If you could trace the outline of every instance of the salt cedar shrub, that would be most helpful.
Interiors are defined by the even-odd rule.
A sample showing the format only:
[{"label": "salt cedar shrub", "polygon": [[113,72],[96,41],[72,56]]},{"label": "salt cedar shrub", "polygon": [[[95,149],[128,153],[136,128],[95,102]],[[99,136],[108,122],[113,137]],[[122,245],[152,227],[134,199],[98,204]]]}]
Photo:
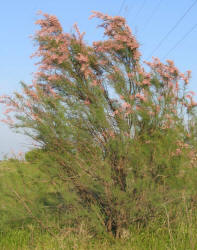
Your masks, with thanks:
[{"label": "salt cedar shrub", "polygon": [[[1,97],[1,102],[7,105],[4,122],[15,128],[22,128],[25,134],[31,137],[41,149],[55,164],[47,164],[43,168],[50,168],[54,170],[59,180],[72,186],[72,192],[76,194],[78,204],[81,210],[87,211],[83,217],[76,218],[76,213],[73,221],[84,219],[90,228],[101,228],[117,237],[121,237],[123,231],[128,229],[131,224],[138,223],[144,225],[162,213],[162,204],[173,199],[181,194],[181,185],[177,186],[171,183],[184,183],[184,173],[195,166],[196,160],[196,123],[194,93],[187,90],[191,72],[181,73],[169,59],[164,65],[158,58],[153,58],[153,62],[141,62],[141,55],[139,49],[139,44],[123,17],[117,16],[113,17],[94,11],[91,17],[101,19],[100,27],[104,29],[105,40],[93,42],[92,46],[85,43],[84,36],[75,24],[73,33],[65,33],[56,17],[48,14],[43,14],[43,18],[36,22],[40,27],[35,36],[35,42],[38,48],[34,55],[40,58],[38,70],[35,75],[32,85],[22,84],[23,94],[15,93],[14,97],[6,96]],[[144,68],[144,64],[149,67],[148,71]]]}]

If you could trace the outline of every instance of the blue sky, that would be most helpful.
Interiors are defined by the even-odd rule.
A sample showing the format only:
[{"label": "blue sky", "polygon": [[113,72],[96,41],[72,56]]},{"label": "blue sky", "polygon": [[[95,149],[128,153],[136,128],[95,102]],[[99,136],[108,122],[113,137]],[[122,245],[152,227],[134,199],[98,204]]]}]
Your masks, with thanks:
[{"label": "blue sky", "polygon": [[[197,4],[191,9],[172,33],[167,38],[153,55],[152,52],[162,39],[169,31],[173,27],[177,21],[192,4],[195,0],[146,0],[104,0],[80,0],[34,0],[30,1],[20,0],[15,1],[8,0],[2,1],[0,7],[0,30],[1,34],[0,45],[1,50],[0,71],[0,95],[5,94],[9,94],[16,90],[20,90],[20,80],[30,83],[32,78],[32,73],[36,71],[36,67],[34,66],[35,60],[30,59],[30,56],[35,50],[33,43],[29,36],[33,34],[38,27],[34,24],[38,17],[36,14],[38,10],[57,16],[66,32],[70,31],[74,23],[78,23],[80,30],[86,32],[85,40],[89,43],[93,41],[102,39],[102,31],[96,29],[97,21],[88,19],[92,10],[100,11],[112,15],[124,15],[141,45],[141,52],[143,55],[143,59],[147,59],[149,55],[163,58],[168,52],[197,22]],[[197,35],[197,27],[179,45],[168,56],[168,58],[174,60],[176,65],[181,71],[192,70],[192,77],[190,89],[197,93],[197,65],[196,61],[197,55],[196,47]],[[15,152],[27,150],[31,143],[23,136],[16,134],[11,131],[4,125],[0,123],[0,155],[8,153],[12,150]]]}]

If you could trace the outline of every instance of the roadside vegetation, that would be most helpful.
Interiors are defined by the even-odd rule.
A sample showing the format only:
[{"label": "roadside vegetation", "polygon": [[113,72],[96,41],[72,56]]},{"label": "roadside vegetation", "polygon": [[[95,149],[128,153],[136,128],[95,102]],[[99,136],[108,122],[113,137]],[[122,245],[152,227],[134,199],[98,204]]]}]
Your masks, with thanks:
[{"label": "roadside vegetation", "polygon": [[152,62],[142,62],[138,43],[123,17],[113,17],[94,11],[92,17],[102,20],[100,27],[104,28],[105,39],[89,45],[84,41],[84,36],[75,24],[73,32],[65,33],[56,17],[46,14],[36,23],[41,27],[35,34],[36,55],[40,58],[39,67],[32,85],[21,84],[23,94],[15,93],[11,96],[2,96],[1,101],[6,107],[4,121],[12,128],[18,129],[31,138],[37,146],[32,150],[26,153],[23,159],[13,158],[0,162],[0,249],[7,249],[196,249],[197,213],[197,128],[196,103],[193,99],[194,93],[188,89],[191,72],[181,73],[170,59],[164,64],[155,57]]}]

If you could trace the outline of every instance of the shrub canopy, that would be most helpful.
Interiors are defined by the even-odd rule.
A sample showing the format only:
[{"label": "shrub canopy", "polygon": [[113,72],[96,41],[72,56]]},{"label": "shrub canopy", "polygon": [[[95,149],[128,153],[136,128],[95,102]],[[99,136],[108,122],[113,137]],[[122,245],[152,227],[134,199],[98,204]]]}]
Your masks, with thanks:
[{"label": "shrub canopy", "polygon": [[[95,11],[90,18],[99,18],[102,23],[98,26],[104,29],[105,40],[93,42],[91,46],[85,43],[84,36],[75,24],[73,33],[65,33],[56,17],[48,14],[43,14],[43,18],[36,22],[40,27],[35,36],[35,41],[38,49],[34,55],[40,57],[39,67],[31,86],[22,83],[24,94],[15,93],[14,97],[5,96],[0,99],[9,108],[5,111],[6,121],[11,127],[20,128],[37,143],[41,151],[54,163],[46,164],[46,169],[54,176],[63,182],[68,184],[73,195],[69,202],[76,204],[81,210],[89,211],[83,214],[90,225],[102,228],[118,237],[134,222],[146,223],[149,218],[156,217],[160,212],[159,205],[175,196],[172,183],[178,183],[185,169],[193,166],[196,158],[196,123],[194,93],[187,90],[191,72],[181,73],[169,59],[165,64],[155,57],[152,62],[142,62],[137,40],[123,18],[118,16],[113,17]],[[10,111],[14,111],[15,119],[10,115]],[[36,155],[36,151],[26,159],[32,159],[32,155]]]}]

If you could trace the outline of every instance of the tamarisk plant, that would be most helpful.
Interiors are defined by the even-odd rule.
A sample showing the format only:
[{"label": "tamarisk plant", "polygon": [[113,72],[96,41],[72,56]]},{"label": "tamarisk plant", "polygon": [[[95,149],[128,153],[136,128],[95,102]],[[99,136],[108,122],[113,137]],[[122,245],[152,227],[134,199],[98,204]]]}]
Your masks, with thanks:
[{"label": "tamarisk plant", "polygon": [[[104,29],[105,40],[94,42],[91,46],[86,44],[84,40],[84,33],[80,33],[76,24],[71,34],[64,33],[57,17],[43,13],[43,18],[36,22],[40,27],[35,36],[35,41],[38,49],[34,55],[40,57],[39,67],[31,86],[22,83],[24,94],[15,93],[14,97],[6,96],[1,97],[1,101],[7,105],[4,122],[15,128],[23,128],[24,133],[32,138],[44,152],[56,162],[51,168],[55,167],[58,178],[72,186],[72,191],[77,194],[78,202],[95,217],[96,225],[101,225],[105,231],[112,233],[116,237],[121,237],[124,231],[134,222],[144,223],[158,214],[155,203],[160,204],[170,196],[168,181],[171,177],[178,178],[180,171],[186,166],[194,165],[196,154],[192,134],[195,134],[195,122],[193,92],[188,92],[187,87],[191,74],[190,70],[183,74],[176,68],[173,62],[169,60],[164,65],[158,58],[153,58],[153,62],[144,62],[148,71],[143,67],[139,50],[139,44],[126,23],[125,19],[119,16],[112,17],[98,12],[93,12],[92,18],[99,18],[102,23],[98,26]],[[14,117],[9,114],[14,111]]]}]

